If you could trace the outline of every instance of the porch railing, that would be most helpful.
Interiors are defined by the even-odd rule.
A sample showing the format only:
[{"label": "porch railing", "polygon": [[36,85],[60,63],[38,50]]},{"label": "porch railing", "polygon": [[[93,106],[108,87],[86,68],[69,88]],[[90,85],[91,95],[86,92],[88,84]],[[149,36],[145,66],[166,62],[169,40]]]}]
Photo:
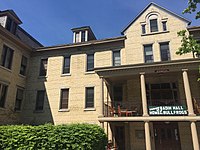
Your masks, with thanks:
[{"label": "porch railing", "polygon": [[126,117],[137,116],[141,116],[142,114],[142,108],[141,104],[133,104],[133,102],[128,101],[122,102],[124,101],[115,101],[113,102],[114,101],[106,103],[104,105],[104,116],[107,117]]},{"label": "porch railing", "polygon": [[[142,116],[143,112],[142,111],[142,103],[134,103],[137,101],[110,101],[105,103],[104,104],[104,116],[107,117],[125,117]],[[184,100],[180,100],[176,101],[168,99],[164,99],[160,100],[156,100],[148,101],[148,108],[152,106],[182,106],[187,107],[185,98]],[[195,114],[200,115],[200,98],[193,98],[193,102],[194,112]]]}]

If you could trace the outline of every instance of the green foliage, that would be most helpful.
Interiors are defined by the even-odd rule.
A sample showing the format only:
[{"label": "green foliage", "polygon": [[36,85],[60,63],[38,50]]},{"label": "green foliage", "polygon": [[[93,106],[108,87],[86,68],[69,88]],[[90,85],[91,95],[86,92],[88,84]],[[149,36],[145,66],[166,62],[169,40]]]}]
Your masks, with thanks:
[{"label": "green foliage", "polygon": [[107,140],[107,138],[104,132],[100,127],[96,125],[86,124],[81,124],[61,125],[55,126],[48,124],[44,125],[36,126],[11,125],[13,126],[0,126],[0,149],[13,150],[37,150],[35,149],[42,150],[97,150],[103,150],[105,147]]},{"label": "green foliage", "polygon": [[194,39],[192,35],[186,35],[186,30],[181,30],[183,31],[180,31],[177,33],[179,37],[182,37],[181,43],[182,42],[181,46],[177,52],[175,53],[179,55],[180,55],[188,53],[192,53],[194,58],[195,58],[195,54],[196,56],[200,55],[200,43],[199,45],[195,39]]},{"label": "green foliage", "polygon": [[[197,6],[200,2],[200,0],[188,0],[188,7],[182,12],[185,13],[191,13],[196,11],[197,10]],[[196,15],[196,19],[199,19],[200,17],[200,11],[197,11]]]}]

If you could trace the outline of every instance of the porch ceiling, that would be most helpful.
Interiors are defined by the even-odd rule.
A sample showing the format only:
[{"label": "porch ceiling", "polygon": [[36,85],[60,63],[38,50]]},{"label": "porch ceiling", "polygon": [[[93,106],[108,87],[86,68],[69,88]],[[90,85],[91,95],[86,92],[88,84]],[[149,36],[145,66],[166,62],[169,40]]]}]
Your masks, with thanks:
[{"label": "porch ceiling", "polygon": [[144,72],[146,76],[156,75],[160,75],[165,73],[170,74],[172,74],[183,71],[181,70],[184,69],[188,69],[188,71],[198,74],[198,70],[200,63],[200,58],[195,58],[197,59],[192,59],[176,60],[164,62],[146,63],[130,65],[113,66],[109,67],[95,68],[95,71],[100,77],[105,78],[112,80],[119,80],[123,79],[126,80],[134,77],[132,76],[134,75],[139,75],[139,74]]}]

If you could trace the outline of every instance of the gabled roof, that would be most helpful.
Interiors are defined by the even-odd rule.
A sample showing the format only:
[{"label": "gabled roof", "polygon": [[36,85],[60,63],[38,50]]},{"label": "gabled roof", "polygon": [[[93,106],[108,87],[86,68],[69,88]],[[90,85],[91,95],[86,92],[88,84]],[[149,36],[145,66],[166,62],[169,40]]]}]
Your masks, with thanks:
[{"label": "gabled roof", "polygon": [[2,16],[3,15],[8,15],[14,19],[15,19],[16,23],[21,24],[22,22],[17,15],[13,10],[3,10],[5,11],[0,11],[0,15]]},{"label": "gabled roof", "polygon": [[130,23],[125,27],[121,33],[121,34],[125,34],[124,33],[139,17],[151,6],[155,6],[158,7],[158,8],[163,10],[172,15],[188,23],[189,25],[191,22],[191,21],[173,12],[163,7],[158,5],[158,4],[152,2],[144,8]]}]

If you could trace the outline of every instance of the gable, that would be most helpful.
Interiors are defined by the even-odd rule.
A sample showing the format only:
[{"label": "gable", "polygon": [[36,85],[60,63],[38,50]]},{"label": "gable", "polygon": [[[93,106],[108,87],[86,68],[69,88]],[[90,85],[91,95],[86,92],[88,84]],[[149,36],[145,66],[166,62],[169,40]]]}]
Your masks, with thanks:
[{"label": "gable", "polygon": [[176,18],[181,20],[189,24],[192,22],[180,16],[179,15],[172,12],[167,9],[160,6],[154,3],[151,3],[141,11],[129,24],[125,27],[121,33],[122,34],[124,34],[129,27],[143,15],[146,14],[146,17],[149,17],[147,16],[151,14],[148,14],[148,12],[150,13],[154,13],[156,14],[160,11],[165,12],[165,13],[173,16],[176,17]]}]

